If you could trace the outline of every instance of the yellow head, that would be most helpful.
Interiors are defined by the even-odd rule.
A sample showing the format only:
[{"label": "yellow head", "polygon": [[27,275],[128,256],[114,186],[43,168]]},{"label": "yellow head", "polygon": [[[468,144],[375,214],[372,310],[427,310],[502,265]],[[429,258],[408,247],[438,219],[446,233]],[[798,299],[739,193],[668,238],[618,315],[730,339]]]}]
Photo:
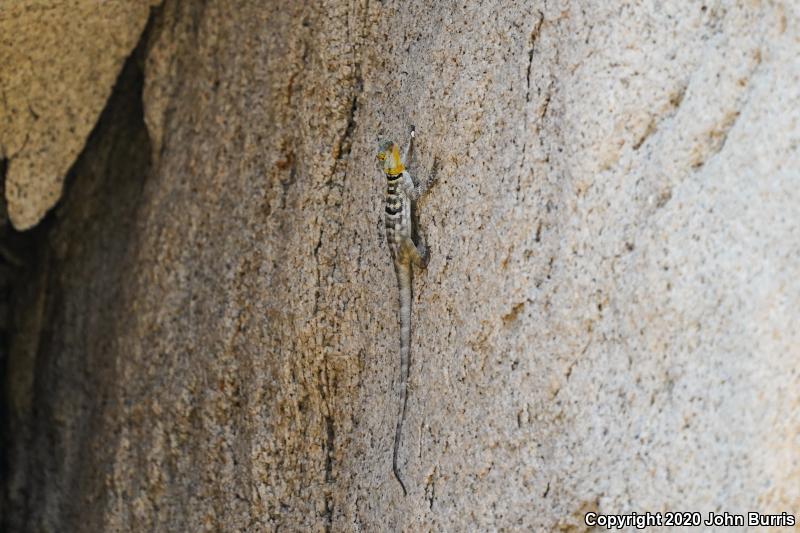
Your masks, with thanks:
[{"label": "yellow head", "polygon": [[400,175],[405,169],[405,168],[401,161],[399,150],[397,144],[392,141],[384,141],[379,144],[379,151],[376,156],[377,159],[382,167],[383,172],[388,175]]}]

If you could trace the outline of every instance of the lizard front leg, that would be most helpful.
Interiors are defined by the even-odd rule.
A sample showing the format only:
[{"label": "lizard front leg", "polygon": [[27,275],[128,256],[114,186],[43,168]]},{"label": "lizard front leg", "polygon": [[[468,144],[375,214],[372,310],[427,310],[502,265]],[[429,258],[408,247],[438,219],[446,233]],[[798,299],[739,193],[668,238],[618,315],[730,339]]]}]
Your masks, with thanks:
[{"label": "lizard front leg", "polygon": [[415,138],[415,126],[411,125],[410,128],[409,139],[407,144],[403,155],[401,161],[405,168],[409,163],[412,151],[413,142]]},{"label": "lizard front leg", "polygon": [[408,171],[404,171],[403,174],[402,187],[409,199],[416,202],[420,197],[427,193],[430,188],[438,179],[438,159],[434,159],[434,163],[430,174],[427,180],[416,181]]}]

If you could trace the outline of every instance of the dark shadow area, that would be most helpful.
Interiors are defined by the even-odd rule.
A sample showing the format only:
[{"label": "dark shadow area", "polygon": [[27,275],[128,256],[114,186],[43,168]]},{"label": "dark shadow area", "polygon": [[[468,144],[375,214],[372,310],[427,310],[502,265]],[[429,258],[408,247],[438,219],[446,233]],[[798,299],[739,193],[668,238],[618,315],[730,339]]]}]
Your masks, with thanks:
[{"label": "dark shadow area", "polygon": [[20,233],[12,229],[3,208],[0,236],[0,504],[0,531],[102,531],[101,517],[107,495],[105,483],[114,450],[108,435],[116,435],[108,420],[113,420],[118,352],[115,335],[125,324],[125,289],[137,248],[136,221],[146,178],[150,170],[150,145],[142,109],[143,63],[149,30],[145,30],[136,49],[125,63],[106,106],[76,163],[68,174],[62,200],[35,229]]}]

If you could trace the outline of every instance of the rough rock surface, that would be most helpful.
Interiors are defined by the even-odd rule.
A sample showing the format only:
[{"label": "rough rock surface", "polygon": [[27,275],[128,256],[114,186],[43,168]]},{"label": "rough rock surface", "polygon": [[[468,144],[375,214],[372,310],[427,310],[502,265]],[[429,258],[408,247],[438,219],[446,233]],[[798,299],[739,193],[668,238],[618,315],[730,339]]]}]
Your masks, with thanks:
[{"label": "rough rock surface", "polygon": [[150,7],[161,0],[91,0],[65,1],[13,0],[0,4],[0,147],[0,159],[8,159],[5,190],[10,220],[17,229],[27,229],[35,225],[61,196],[63,178],[76,159],[106,102],[124,61],[138,41],[148,17]]},{"label": "rough rock surface", "polygon": [[[22,369],[13,413],[31,436],[14,450],[11,523],[66,531],[82,523],[110,531],[190,530],[584,530],[583,513],[682,510],[777,513],[800,510],[800,287],[796,275],[800,252],[800,13],[795,2],[376,2],[185,2],[165,0],[97,130],[74,171],[75,178],[17,308],[22,332],[12,344],[11,368]],[[418,207],[433,258],[426,272],[416,274],[411,389],[401,463],[410,494],[404,498],[390,471],[398,369],[395,280],[380,227],[382,186],[374,167],[375,140],[384,135],[403,141],[410,123],[420,132],[412,170],[424,176],[438,159],[438,182]],[[135,111],[138,77],[143,76],[142,117]]]}]

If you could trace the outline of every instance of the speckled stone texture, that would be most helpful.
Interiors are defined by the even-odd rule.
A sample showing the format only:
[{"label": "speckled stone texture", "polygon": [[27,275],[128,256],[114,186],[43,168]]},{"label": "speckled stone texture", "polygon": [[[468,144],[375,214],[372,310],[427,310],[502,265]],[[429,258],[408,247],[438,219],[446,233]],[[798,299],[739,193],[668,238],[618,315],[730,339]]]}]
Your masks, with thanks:
[{"label": "speckled stone texture", "polygon": [[[38,357],[36,406],[51,413],[50,438],[35,439],[21,484],[34,488],[27,524],[37,524],[36,509],[62,501],[50,524],[92,524],[108,531],[486,531],[584,531],[584,512],[704,511],[800,513],[800,27],[797,2],[412,1],[184,2],[165,0],[142,44],[143,117],[149,135],[136,152],[150,154],[136,208],[87,220],[88,226],[127,223],[124,254],[83,232],[53,232],[45,248],[77,250],[49,269],[85,272],[81,264],[105,265],[95,291],[116,282],[112,308],[88,305],[83,285],[39,280],[58,328],[31,353]],[[378,137],[390,136],[403,143],[411,123],[419,133],[411,171],[425,177],[438,159],[438,181],[419,205],[420,223],[432,253],[429,268],[415,276],[411,389],[400,461],[409,494],[405,498],[391,472],[391,451],[398,406],[398,328],[395,280],[381,226],[383,186],[373,160]],[[89,451],[80,461],[39,463],[76,439]],[[105,195],[67,203],[60,228],[87,202],[116,203]],[[120,162],[91,167],[118,177]],[[82,157],[106,160],[91,146]],[[75,388],[83,401],[65,402]]]},{"label": "speckled stone texture", "polygon": [[10,0],[0,3],[0,159],[8,159],[5,193],[9,217],[14,227],[21,230],[33,227],[60,198],[64,176],[75,161],[106,102],[124,61],[136,44],[147,21],[151,4],[156,5],[161,0],[49,0]]}]

